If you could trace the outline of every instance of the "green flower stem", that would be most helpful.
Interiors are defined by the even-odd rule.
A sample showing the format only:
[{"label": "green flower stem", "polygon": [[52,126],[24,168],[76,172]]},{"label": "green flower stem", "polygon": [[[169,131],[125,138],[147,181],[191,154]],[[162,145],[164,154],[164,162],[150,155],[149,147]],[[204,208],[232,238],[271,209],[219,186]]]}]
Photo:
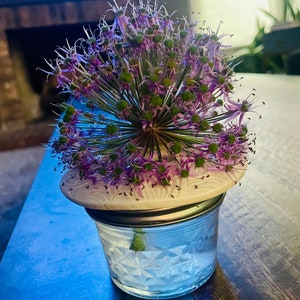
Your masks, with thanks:
[{"label": "green flower stem", "polygon": [[145,233],[142,229],[138,228],[135,228],[134,231],[133,239],[132,240],[129,249],[135,251],[146,251],[147,249],[147,245]]}]

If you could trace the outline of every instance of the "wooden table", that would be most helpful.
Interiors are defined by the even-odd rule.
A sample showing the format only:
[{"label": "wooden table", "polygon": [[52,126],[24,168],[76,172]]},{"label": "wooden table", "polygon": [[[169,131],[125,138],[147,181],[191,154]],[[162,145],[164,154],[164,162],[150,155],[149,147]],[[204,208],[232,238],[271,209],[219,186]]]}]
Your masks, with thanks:
[{"label": "wooden table", "polygon": [[[218,265],[215,273],[207,283],[192,294],[179,298],[180,300],[196,299],[300,299],[300,119],[300,76],[245,74],[238,95],[245,97],[256,87],[258,111],[263,117],[260,121],[258,115],[252,114],[252,125],[257,131],[257,152],[252,158],[252,163],[240,186],[236,186],[229,191],[221,209],[220,217],[218,253]],[[59,182],[61,174],[53,171],[57,162],[51,158],[51,154],[47,152],[24,206],[0,266],[0,299],[65,299],[92,299],[109,300],[136,299],[123,293],[111,283],[100,243],[94,225],[82,208],[66,200],[59,191]],[[267,105],[259,105],[263,100]]]}]

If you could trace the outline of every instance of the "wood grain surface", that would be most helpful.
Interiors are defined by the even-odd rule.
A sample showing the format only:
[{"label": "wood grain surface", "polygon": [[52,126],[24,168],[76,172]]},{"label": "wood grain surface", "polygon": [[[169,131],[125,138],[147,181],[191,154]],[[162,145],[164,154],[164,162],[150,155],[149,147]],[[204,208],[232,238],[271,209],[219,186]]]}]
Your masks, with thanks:
[{"label": "wood grain surface", "polygon": [[[300,78],[297,76],[244,74],[240,96],[245,98],[252,88],[256,88],[257,102],[257,112],[263,116],[261,120],[253,114],[251,124],[257,133],[256,154],[251,158],[252,162],[240,186],[236,186],[228,192],[220,212],[218,255],[219,265],[215,274],[216,280],[207,283],[216,291],[211,299],[300,299],[300,155],[299,151],[300,143]],[[194,299],[203,299],[205,287],[198,290]],[[260,105],[263,100],[267,105]]]}]

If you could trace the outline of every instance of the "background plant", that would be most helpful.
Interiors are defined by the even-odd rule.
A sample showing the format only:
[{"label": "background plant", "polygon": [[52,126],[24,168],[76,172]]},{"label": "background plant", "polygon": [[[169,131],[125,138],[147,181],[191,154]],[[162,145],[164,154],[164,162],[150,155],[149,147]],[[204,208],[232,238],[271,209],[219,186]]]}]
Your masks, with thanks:
[{"label": "background plant", "polygon": [[[285,73],[286,54],[268,55],[264,53],[263,39],[265,34],[267,34],[270,29],[258,20],[257,21],[257,32],[251,43],[247,45],[244,45],[228,49],[228,53],[231,57],[230,61],[236,66],[235,69],[238,72],[267,73]],[[291,0],[281,0],[282,4],[281,9],[282,13],[281,17],[274,16],[270,11],[262,9],[262,12],[273,21],[272,27],[274,28],[290,24],[296,24],[300,22],[300,10],[295,6]]]},{"label": "background plant", "polygon": [[294,22],[300,22],[300,10],[296,7],[294,5],[292,0],[282,0],[282,17],[280,18],[277,17],[272,14],[268,11],[266,10],[262,10],[263,13],[272,19],[275,24],[285,22],[283,23]]}]

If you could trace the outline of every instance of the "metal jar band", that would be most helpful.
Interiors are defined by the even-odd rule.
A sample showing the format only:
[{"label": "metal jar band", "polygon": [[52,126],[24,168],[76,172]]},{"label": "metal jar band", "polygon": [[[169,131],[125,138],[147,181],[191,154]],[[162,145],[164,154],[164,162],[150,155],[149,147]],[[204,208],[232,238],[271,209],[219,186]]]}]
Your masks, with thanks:
[{"label": "metal jar band", "polygon": [[220,206],[225,196],[225,193],[220,195],[202,202],[194,204],[178,207],[164,209],[154,210],[137,210],[133,211],[125,210],[116,211],[110,210],[98,210],[86,208],[86,210],[90,217],[95,220],[104,223],[117,226],[130,227],[152,227],[172,224],[191,219],[207,213],[217,207]]}]

